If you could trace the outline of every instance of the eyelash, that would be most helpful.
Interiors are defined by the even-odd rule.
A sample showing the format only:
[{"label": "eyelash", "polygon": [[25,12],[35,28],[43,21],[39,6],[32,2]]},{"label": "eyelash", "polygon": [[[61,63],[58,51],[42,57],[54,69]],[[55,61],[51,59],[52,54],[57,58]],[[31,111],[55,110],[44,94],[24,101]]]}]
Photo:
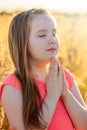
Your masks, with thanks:
[{"label": "eyelash", "polygon": [[56,36],[56,34],[53,34],[53,36]]},{"label": "eyelash", "polygon": [[[42,36],[38,36],[41,37],[45,37],[47,35],[40,35]],[[56,34],[53,34],[53,36],[56,36]]]},{"label": "eyelash", "polygon": [[42,36],[38,36],[41,37],[45,37],[47,35],[40,35]]}]

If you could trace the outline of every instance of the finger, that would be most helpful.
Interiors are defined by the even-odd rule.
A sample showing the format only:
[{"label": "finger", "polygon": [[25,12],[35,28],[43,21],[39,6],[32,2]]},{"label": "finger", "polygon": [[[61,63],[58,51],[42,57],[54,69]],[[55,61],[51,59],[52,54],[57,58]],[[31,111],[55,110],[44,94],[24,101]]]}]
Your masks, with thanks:
[{"label": "finger", "polygon": [[67,90],[68,86],[65,74],[64,73],[64,69],[63,72],[62,77],[63,83],[63,87],[65,92]]},{"label": "finger", "polygon": [[55,66],[54,71],[56,76],[58,77],[58,72],[59,74],[58,70],[59,72],[59,64],[57,60],[55,62]]},{"label": "finger", "polygon": [[53,74],[55,67],[55,60],[56,59],[52,58],[50,63],[49,74]]},{"label": "finger", "polygon": [[55,69],[54,67],[55,70],[53,71],[58,72],[56,73],[58,77],[59,73],[59,70],[61,65],[57,58],[53,59],[55,60]]},{"label": "finger", "polygon": [[60,67],[61,65],[59,61],[58,62],[57,60],[58,68],[58,76],[59,74]]},{"label": "finger", "polygon": [[62,66],[62,70],[63,72],[62,73],[65,80],[66,80],[66,76],[63,68]]},{"label": "finger", "polygon": [[47,81],[47,80],[49,76],[48,71],[46,71],[45,81]]},{"label": "finger", "polygon": [[62,77],[63,81],[65,81],[65,77],[64,70],[62,73]]},{"label": "finger", "polygon": [[53,66],[55,62],[55,57],[53,57],[50,61],[50,68],[53,67]]},{"label": "finger", "polygon": [[67,83],[66,76],[64,72],[64,70],[63,68],[62,78],[64,86],[65,87],[66,86],[67,88]]},{"label": "finger", "polygon": [[63,69],[63,68],[60,64],[59,71],[59,75],[57,76],[61,76],[62,79]]}]

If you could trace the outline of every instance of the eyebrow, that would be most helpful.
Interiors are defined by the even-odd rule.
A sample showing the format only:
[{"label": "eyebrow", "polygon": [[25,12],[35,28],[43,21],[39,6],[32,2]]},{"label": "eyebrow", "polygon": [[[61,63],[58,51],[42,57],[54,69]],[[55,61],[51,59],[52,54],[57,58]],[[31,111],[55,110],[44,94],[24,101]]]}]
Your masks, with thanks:
[{"label": "eyebrow", "polygon": [[[42,29],[38,31],[37,32],[37,33],[44,32],[48,32],[48,30]],[[51,30],[54,31],[56,32],[56,29]]]}]

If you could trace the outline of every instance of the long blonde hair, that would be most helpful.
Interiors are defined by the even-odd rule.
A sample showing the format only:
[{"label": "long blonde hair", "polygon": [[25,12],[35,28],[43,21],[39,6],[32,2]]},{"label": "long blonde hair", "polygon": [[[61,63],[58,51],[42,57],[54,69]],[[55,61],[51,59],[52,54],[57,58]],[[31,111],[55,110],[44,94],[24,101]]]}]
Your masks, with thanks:
[{"label": "long blonde hair", "polygon": [[45,123],[42,123],[43,120],[40,114],[41,109],[41,104],[39,108],[36,101],[37,97],[40,105],[42,100],[40,94],[35,83],[34,83],[33,79],[29,62],[29,57],[30,57],[28,44],[29,40],[29,37],[31,29],[31,24],[34,17],[39,14],[41,15],[42,14],[47,15],[49,14],[48,11],[47,11],[43,9],[33,9],[31,10],[22,12],[16,15],[11,22],[9,29],[8,38],[9,48],[11,56],[12,59],[16,70],[15,69],[15,74],[19,80],[21,84],[22,88],[23,107],[23,118],[24,124],[26,129],[34,127],[40,129],[38,128],[42,128],[42,129],[46,127]]}]

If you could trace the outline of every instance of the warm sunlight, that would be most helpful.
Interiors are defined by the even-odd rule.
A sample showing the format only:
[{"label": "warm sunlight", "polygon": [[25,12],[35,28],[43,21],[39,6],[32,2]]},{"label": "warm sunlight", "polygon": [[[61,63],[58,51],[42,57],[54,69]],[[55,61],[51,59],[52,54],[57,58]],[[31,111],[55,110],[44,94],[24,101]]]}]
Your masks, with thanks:
[{"label": "warm sunlight", "polygon": [[[57,76],[57,74],[59,78],[61,65],[64,67],[64,78],[60,79],[62,82],[65,77],[67,82],[66,83],[69,87],[69,88],[73,86],[74,80],[76,81],[78,88],[80,91],[84,101],[87,106],[87,0],[0,0],[0,98],[1,100],[2,91],[5,83],[2,81],[6,81],[8,80],[4,80],[7,75],[13,74],[15,68],[11,59],[8,46],[8,31],[10,23],[13,17],[18,14],[22,11],[25,10],[29,10],[33,8],[44,8],[49,10],[52,14],[56,20],[57,24],[56,28],[57,32],[56,35],[53,34],[49,36],[58,36],[58,42],[60,45],[58,52],[57,59],[59,63],[53,65],[58,65],[58,71],[51,71],[54,75],[49,78],[50,75],[46,75],[47,81],[52,78],[52,82],[48,85],[47,84],[47,82],[43,84],[38,80],[41,85],[40,90],[42,91],[41,95],[45,98],[44,94],[47,95],[46,96],[50,94],[46,94],[44,93],[50,90],[50,85],[52,85],[51,88],[53,87],[53,89],[49,92],[54,92],[56,86],[56,90],[59,89],[58,94],[61,89],[63,93],[65,86],[63,81],[63,83],[58,80],[58,86],[55,85],[54,86],[53,83],[53,79],[57,78]],[[8,98],[13,94],[8,94],[8,92],[5,92],[7,96],[2,96],[5,97],[9,97],[5,99],[6,105],[9,109],[10,110],[17,110],[17,112],[17,113],[12,112],[10,111],[12,117],[10,118],[17,118],[13,120],[18,122],[13,124],[19,124],[19,120],[17,114],[18,113],[20,116],[21,109],[14,106],[19,106],[14,104],[13,105],[13,100],[12,102],[12,106],[10,100],[8,99],[14,100],[12,99],[17,99],[14,103],[18,103],[20,106],[20,97],[18,100],[17,97],[18,97],[14,87],[14,91],[12,88],[12,92],[16,98]],[[20,34],[27,35],[29,35],[24,31],[23,30],[23,34],[21,30],[25,29],[23,25],[29,25],[27,20],[27,24],[25,15],[30,20],[30,14],[26,15],[27,14],[23,12],[25,19],[23,17],[23,21],[18,21],[19,26],[20,26],[22,22],[23,29],[22,27],[20,31],[19,29],[20,27],[16,26],[13,21],[13,24],[15,27],[13,25],[12,30],[12,35],[10,31],[9,31],[11,35],[10,35],[9,35],[11,40],[15,47],[14,41],[15,43],[17,40],[13,41],[11,36],[17,36],[18,42],[19,40]],[[8,119],[5,111],[4,106],[0,104],[0,130],[10,130],[10,123]],[[68,122],[71,122],[71,125],[67,125],[68,123],[65,118],[64,118],[59,114],[57,114],[61,116],[61,121],[59,116],[56,116],[59,118],[54,118],[58,120],[56,127],[58,125],[62,125],[59,121],[65,122],[66,123],[66,127],[71,126],[72,126],[72,124],[71,120]],[[64,110],[62,114],[66,117],[67,117],[66,112],[65,106],[62,97],[62,100],[60,100],[60,104],[62,104],[59,109]],[[76,107],[71,107],[71,105],[67,105],[73,109],[74,115],[77,115],[79,109],[76,109]],[[49,42],[50,40],[46,34],[46,37],[42,34],[43,35],[45,39],[48,39],[49,41],[43,40],[43,41],[47,41],[46,43],[49,48],[52,44],[48,44]],[[52,22],[47,22],[46,27],[48,26],[47,30],[52,25],[48,25]],[[60,130],[61,127],[59,126],[59,128],[52,128],[52,130]],[[73,128],[65,128],[65,124],[64,126],[64,130],[70,130]],[[13,88],[16,84],[16,82],[19,78],[16,80],[14,80],[15,85],[12,84]],[[43,47],[42,43],[35,42],[39,45]],[[18,35],[15,35],[15,30],[18,30]],[[42,71],[41,73],[41,79],[44,77]],[[53,108],[53,107],[55,103],[52,104],[52,99],[51,101],[52,107],[47,108]],[[53,101],[55,100],[57,96],[55,95],[51,96],[55,98]],[[39,25],[39,20],[35,26],[40,27],[36,25]],[[39,75],[40,78],[40,76],[39,72],[36,78],[37,80]],[[19,81],[17,87],[18,88],[20,89],[19,83]],[[31,93],[32,97],[37,94],[35,94]],[[40,51],[40,55],[45,54]],[[60,82],[64,86],[59,86]],[[83,119],[78,116],[78,120]],[[37,122],[35,117],[30,119],[35,119],[35,122]],[[33,52],[34,52],[35,48],[34,46],[32,51]],[[19,41],[21,41],[26,38],[21,37],[23,38]],[[86,121],[83,121],[84,123],[87,122],[87,118],[86,117]],[[46,33],[50,34],[51,30]],[[86,129],[82,130],[87,130],[87,123],[86,124]],[[23,49],[19,48],[19,52]],[[7,84],[8,87],[11,83],[9,81],[9,85]],[[47,89],[47,85],[49,87],[49,90]],[[43,100],[41,97],[41,104]],[[30,23],[31,28],[32,28],[32,24]],[[39,37],[36,39],[40,38],[42,39],[44,38]],[[65,72],[67,72],[70,71],[70,74]],[[56,95],[58,91],[55,91]],[[29,93],[25,94],[29,96]],[[32,110],[32,107],[28,109]],[[46,53],[51,54],[51,52]],[[21,80],[21,74],[20,76],[19,74],[20,78]],[[10,79],[13,81],[13,78]],[[76,92],[73,93],[76,95]],[[55,42],[51,42],[54,44]],[[16,52],[14,58],[16,56]],[[22,69],[22,65],[21,63],[21,67]],[[70,77],[69,79],[69,75],[71,75]],[[54,82],[54,84],[56,84],[56,82]],[[31,101],[31,97],[29,98]],[[70,103],[73,103],[70,101],[69,99]],[[46,107],[47,105],[47,101],[46,103]],[[36,47],[37,49],[39,46]],[[51,69],[49,70],[52,70],[52,66]],[[63,76],[62,74],[60,77]],[[57,79],[55,80],[54,81],[57,81]],[[52,46],[56,46],[56,44],[55,45]],[[6,89],[8,90],[6,86]],[[74,95],[71,96],[74,97]],[[20,112],[18,112],[19,109]],[[45,115],[47,115],[46,112]],[[18,129],[21,130],[21,128]],[[21,48],[21,43],[20,46]],[[15,77],[16,79],[16,74]],[[30,83],[29,86],[30,88]],[[50,99],[51,95],[49,98]],[[57,101],[58,103],[58,98]],[[74,122],[73,125],[74,127]],[[76,127],[75,130],[77,129]],[[66,71],[65,70],[66,67]]]},{"label": "warm sunlight", "polygon": [[26,1],[22,0],[0,0],[0,11],[5,11],[3,10],[8,11],[10,11],[16,9],[26,8],[27,10],[27,8],[40,7],[51,9],[55,9],[56,11],[56,9],[60,11],[66,12],[67,11],[74,12],[72,11],[77,12],[87,12],[87,1],[85,0],[31,0],[33,1],[29,0],[24,0]]}]

